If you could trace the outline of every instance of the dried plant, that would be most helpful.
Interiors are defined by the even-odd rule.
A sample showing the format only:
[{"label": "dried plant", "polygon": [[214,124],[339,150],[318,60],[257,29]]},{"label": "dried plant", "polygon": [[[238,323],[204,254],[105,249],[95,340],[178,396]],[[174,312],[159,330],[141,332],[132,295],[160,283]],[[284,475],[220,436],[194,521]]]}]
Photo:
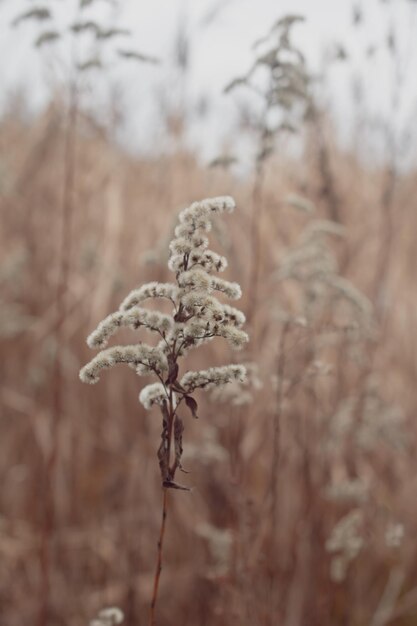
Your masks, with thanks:
[{"label": "dried plant", "polygon": [[124,617],[123,612],[117,607],[109,607],[99,611],[98,616],[90,622],[90,626],[116,626],[123,623]]},{"label": "dried plant", "polygon": [[[303,624],[408,624],[416,614],[413,488],[416,465],[413,424],[416,407],[415,326],[415,178],[398,167],[394,176],[339,146],[332,127],[327,127],[325,151],[314,141],[294,159],[283,150],[271,159],[261,149],[260,116],[254,120],[261,168],[261,268],[255,316],[259,333],[239,362],[247,369],[245,380],[210,386],[213,369],[188,376],[180,353],[177,382],[169,385],[170,367],[165,342],[183,322],[176,321],[179,292],[190,287],[186,276],[166,284],[165,268],[141,264],[144,280],[161,280],[134,291],[117,310],[125,285],[135,284],[139,261],[136,251],[152,247],[158,233],[171,233],[148,258],[166,263],[174,228],[167,210],[190,196],[207,197],[212,187],[233,186],[242,205],[252,208],[251,185],[213,169],[208,177],[182,143],[162,158],[126,155],[105,135],[90,132],[82,112],[77,133],[76,182],[72,187],[73,217],[64,225],[59,207],[62,145],[59,102],[41,117],[21,124],[18,106],[0,122],[3,151],[0,166],[2,246],[0,337],[2,354],[1,472],[4,479],[0,505],[0,601],[3,619],[12,625],[35,619],[37,626],[88,623],[97,606],[124,606],[126,624],[141,624],[150,599],[162,623],[201,623],[208,618],[219,624],[299,626]],[[168,487],[153,489],[159,473],[150,460],[157,445],[149,445],[150,420],[136,418],[144,411],[122,377],[118,385],[112,375],[98,393],[78,383],[76,373],[85,355],[80,341],[91,321],[117,311],[92,334],[90,341],[104,352],[104,368],[139,353],[150,363],[158,363],[163,376],[145,380],[141,400],[164,424],[159,459]],[[109,68],[116,54],[133,60],[126,35],[113,24],[93,23],[87,10],[71,29],[79,32],[80,48],[76,58],[80,89],[89,79],[88,68]],[[227,233],[211,234],[238,272],[237,279],[251,276],[252,253],[242,234],[243,217]],[[190,353],[194,369],[227,362],[227,342],[216,341]],[[382,271],[388,324],[374,331],[379,249],[390,272]],[[277,138],[296,124],[302,101],[290,113],[278,107],[267,121]],[[114,331],[135,329],[151,338],[146,344],[107,348]],[[200,382],[217,404],[193,429],[187,412],[203,413],[194,384]],[[170,458],[167,464],[164,404],[171,385],[176,412],[172,425]],[[198,493],[176,492],[183,463],[198,472]],[[151,574],[156,501],[164,497],[155,579]],[[385,245],[380,210],[389,205],[395,224],[391,254]],[[54,45],[55,20],[40,20],[39,49]],[[193,308],[209,280],[218,278],[215,270],[199,276],[189,299]],[[109,626],[122,618],[116,609],[104,609],[91,624]],[[263,64],[250,77],[254,99],[269,76]],[[63,314],[57,316],[54,305],[58,273],[66,300]],[[43,528],[43,507],[51,501],[56,512],[55,525]],[[167,499],[176,539],[164,541]],[[212,164],[216,169],[234,165],[231,150]],[[42,550],[45,540],[50,544],[50,561],[36,561]],[[186,67],[189,52],[179,47],[178,65]],[[159,583],[163,543],[169,543],[163,574]],[[107,0],[83,0],[80,6],[103,6]],[[58,261],[71,259],[65,280]],[[71,236],[73,252],[58,244]],[[91,376],[108,376],[95,363]],[[389,50],[398,49],[398,38],[389,37]],[[363,2],[363,18],[354,18],[359,27],[368,17]],[[123,401],[123,420],[113,421]],[[184,107],[184,124],[190,118],[191,106]],[[187,429],[187,443],[181,451],[184,424]],[[48,610],[37,617],[38,603]],[[112,56],[100,55],[106,45]]]},{"label": "dried plant", "polygon": [[[366,357],[376,338],[376,323],[372,304],[365,295],[340,273],[333,245],[345,237],[345,228],[335,222],[316,218],[309,220],[298,238],[296,245],[287,251],[275,276],[283,285],[288,283],[299,292],[298,309],[290,314],[281,312],[278,317],[282,325],[280,350],[278,354],[276,420],[280,419],[284,400],[288,398],[292,388],[304,386],[315,395],[316,423],[311,425],[311,431],[320,433],[317,459],[312,454],[312,444],[304,450],[308,463],[322,468],[322,493],[338,516],[331,528],[324,528],[326,552],[331,555],[329,571],[331,580],[340,584],[346,580],[350,564],[360,556],[363,549],[370,547],[369,531],[373,534],[384,533],[387,547],[397,547],[401,544],[403,527],[397,520],[385,520],[384,498],[379,490],[380,482],[372,467],[379,447],[383,442],[390,454],[405,446],[403,415],[398,407],[388,405],[380,395],[381,384],[370,375]],[[304,365],[297,364],[293,382],[288,365],[287,337],[301,332],[305,333]],[[341,380],[348,366],[357,372],[358,380],[353,395],[346,395]],[[291,196],[287,204],[309,216],[315,207],[303,198]],[[339,401],[328,416],[325,399],[326,391],[333,389]],[[335,345],[343,356],[335,359],[330,357]],[[305,490],[312,489],[309,478]],[[328,382],[319,386],[320,379]]]},{"label": "dried plant", "polygon": [[[122,303],[119,310],[106,318],[88,338],[87,343],[92,348],[104,348],[80,372],[80,379],[86,383],[96,383],[102,370],[124,362],[134,369],[139,376],[153,375],[158,380],[141,389],[139,400],[147,410],[158,405],[162,415],[162,431],[161,442],[157,453],[164,492],[161,532],[158,544],[158,559],[150,621],[153,625],[161,564],[167,505],[167,488],[188,490],[174,480],[178,469],[183,471],[182,462],[184,424],[179,412],[182,402],[186,405],[194,418],[198,417],[198,405],[193,395],[196,390],[205,390],[223,386],[234,381],[244,382],[246,371],[244,365],[234,364],[197,371],[186,371],[180,378],[180,360],[190,351],[217,337],[225,338],[233,349],[239,349],[249,340],[242,328],[246,318],[240,310],[218,301],[215,291],[231,299],[240,299],[241,290],[238,284],[220,278],[215,274],[226,269],[227,260],[209,249],[206,233],[210,231],[213,217],[224,212],[232,212],[236,205],[231,197],[219,197],[196,202],[181,212],[174,239],[170,243],[169,269],[175,274],[175,283],[148,283],[132,291]],[[122,326],[136,330],[142,327],[159,336],[157,345],[139,344],[106,348],[108,341]],[[153,298],[165,299],[174,307],[170,315],[144,308],[142,303]]]},{"label": "dried plant", "polygon": [[252,265],[249,283],[251,289],[248,313],[248,320],[252,319],[257,309],[259,276],[261,267],[261,245],[263,221],[263,189],[265,181],[265,166],[268,159],[273,153],[278,138],[283,133],[296,132],[310,103],[309,85],[310,77],[302,52],[293,44],[291,36],[293,27],[298,23],[303,21],[303,17],[295,15],[287,15],[277,21],[266,35],[254,43],[255,61],[245,76],[236,78],[225,88],[225,92],[229,93],[239,87],[245,87],[255,94],[260,101],[259,112],[255,117],[253,124],[256,135],[255,176],[252,194],[252,222],[251,226],[252,248]]},{"label": "dried plant", "polygon": [[[38,32],[34,40],[35,48],[41,48],[47,44],[64,44],[61,53],[69,46],[71,50],[70,74],[74,72],[74,62],[76,71],[82,74],[92,69],[103,69],[116,63],[121,59],[127,59],[143,63],[159,63],[158,58],[128,47],[121,48],[117,43],[121,38],[129,41],[132,37],[132,31],[128,28],[101,24],[95,19],[90,19],[88,11],[94,0],[80,0],[75,21],[65,24],[60,29],[49,27],[54,24],[55,18],[54,7],[36,6],[19,14],[12,22],[12,27],[17,27],[28,22],[38,24]],[[112,4],[117,7],[119,3],[117,1]],[[81,37],[85,38],[81,43]]]},{"label": "dried plant", "polygon": [[[57,256],[58,271],[55,302],[56,307],[55,342],[59,349],[55,349],[53,369],[54,406],[51,430],[53,443],[46,463],[49,486],[54,485],[59,451],[59,434],[63,403],[63,372],[62,353],[67,341],[64,326],[67,315],[68,284],[70,279],[72,251],[72,231],[75,218],[75,206],[74,199],[76,187],[77,163],[76,153],[77,149],[76,141],[80,116],[87,108],[82,98],[89,92],[91,87],[87,70],[105,69],[106,65],[103,59],[104,51],[120,63],[124,59],[156,63],[156,59],[136,51],[126,49],[120,50],[112,44],[122,38],[128,38],[132,35],[129,29],[114,26],[109,27],[88,18],[88,8],[94,0],[80,0],[77,13],[77,20],[73,23],[66,24],[60,30],[53,28],[55,17],[54,7],[36,6],[18,15],[12,23],[15,28],[29,22],[38,24],[38,32],[33,43],[35,48],[42,49],[47,45],[62,46],[59,50],[60,54],[55,53],[52,59],[66,69],[64,91],[67,109],[64,125],[64,175],[61,200],[59,250]],[[48,487],[45,491],[43,530],[39,557],[42,574],[39,622],[41,626],[47,623],[50,600],[51,538],[55,529],[55,503],[51,494],[53,489]],[[90,38],[89,45],[80,39],[85,35]]]},{"label": "dried plant", "polygon": [[360,529],[363,517],[363,514],[360,509],[354,509],[341,519],[334,528],[330,537],[326,543],[326,550],[334,555],[331,562],[331,577],[335,582],[339,582],[345,579],[347,568],[350,562],[357,557],[363,547],[364,542],[361,536]]}]

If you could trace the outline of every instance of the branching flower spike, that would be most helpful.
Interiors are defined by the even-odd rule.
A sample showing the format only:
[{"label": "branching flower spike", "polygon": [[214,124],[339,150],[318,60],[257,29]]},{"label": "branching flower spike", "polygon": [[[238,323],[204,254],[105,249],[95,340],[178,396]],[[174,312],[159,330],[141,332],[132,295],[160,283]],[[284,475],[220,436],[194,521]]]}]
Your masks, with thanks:
[{"label": "branching flower spike", "polygon": [[[219,197],[196,202],[181,212],[174,239],[170,243],[169,269],[175,273],[175,282],[169,283],[150,282],[132,291],[121,304],[120,309],[103,320],[87,340],[89,347],[102,350],[79,372],[82,382],[95,384],[103,370],[124,362],[134,369],[138,375],[150,375],[158,379],[141,390],[139,400],[146,409],[159,406],[162,416],[162,439],[157,453],[159,462],[163,488],[185,489],[175,482],[176,471],[181,469],[183,422],[179,414],[181,404],[189,409],[193,417],[197,418],[198,406],[193,394],[197,389],[206,390],[233,382],[243,382],[246,375],[246,367],[236,364],[214,367],[199,371],[185,371],[180,375],[180,359],[191,350],[217,337],[226,339],[232,348],[239,349],[248,341],[248,336],[242,329],[246,318],[241,311],[220,301],[215,293],[231,299],[240,299],[241,290],[238,284],[222,279],[216,275],[228,266],[225,258],[208,249],[207,233],[211,230],[212,218],[218,214],[235,210],[235,201],[230,197]],[[159,342],[149,346],[142,342],[132,345],[106,348],[109,339],[122,327],[134,329],[144,328],[158,336]],[[170,315],[144,307],[152,299],[164,299],[172,304],[173,309]]]}]

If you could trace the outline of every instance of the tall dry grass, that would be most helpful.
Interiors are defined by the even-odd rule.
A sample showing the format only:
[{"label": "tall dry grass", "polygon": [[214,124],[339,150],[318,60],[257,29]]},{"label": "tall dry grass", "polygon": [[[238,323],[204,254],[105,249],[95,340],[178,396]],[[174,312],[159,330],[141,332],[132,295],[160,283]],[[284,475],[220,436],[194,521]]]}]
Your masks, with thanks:
[{"label": "tall dry grass", "polygon": [[[257,295],[257,334],[245,357],[258,364],[262,388],[254,387],[252,403],[236,406],[202,400],[198,424],[187,418],[184,464],[191,472],[192,493],[175,493],[166,538],[158,611],[158,624],[245,625],[410,625],[417,619],[415,479],[416,344],[415,237],[417,222],[415,172],[398,175],[387,202],[388,169],[366,167],[352,154],[339,150],[329,126],[322,125],[328,160],[324,173],[316,133],[308,131],[303,158],[274,157],[265,168]],[[83,339],[134,287],[147,280],[166,280],[166,248],[179,208],[200,197],[231,193],[236,198],[239,212],[216,234],[218,250],[225,250],[244,294],[250,292],[252,223],[251,180],[243,183],[228,173],[206,169],[181,146],[173,155],[138,159],[123,153],[88,117],[80,116],[78,122],[65,299],[65,320],[57,320],[56,301],[61,260],[62,194],[65,177],[65,111],[57,99],[41,117],[29,122],[10,111],[0,123],[1,169],[1,313],[0,524],[0,612],[2,624],[78,625],[87,623],[105,605],[121,606],[128,626],[146,624],[152,587],[160,511],[161,486],[155,451],[160,435],[160,420],[138,404],[138,381],[132,372],[116,371],[93,389],[80,384],[77,371],[90,358]],[[302,292],[294,281],[277,281],[277,269],[311,219],[290,207],[284,198],[294,191],[316,203],[319,218],[333,218],[335,193],[338,200],[337,219],[346,229],[346,237],[326,243],[338,259],[340,272],[374,301],[375,329],[352,352],[349,338],[340,331],[332,344],[321,341],[333,322],[328,308],[311,324],[296,326],[278,314],[284,309],[301,315]],[[325,547],[338,521],[353,509],[360,509],[362,547],[341,583],[331,578],[332,553]],[[368,484],[368,499],[355,503],[328,498],[327,489],[350,480]],[[333,431],[349,401],[354,403],[347,432],[340,442]],[[404,524],[404,538],[397,547],[387,545],[385,534],[390,525]],[[211,365],[231,359],[223,347],[214,344],[204,349]],[[43,542],[48,542],[48,587],[44,583]],[[53,503],[53,521],[45,526],[45,510]],[[324,377],[319,361],[332,366],[332,373]],[[61,388],[57,421],[56,384]],[[389,228],[389,263],[384,257]],[[206,365],[200,355],[191,365]],[[368,445],[360,444],[365,427]],[[62,372],[56,376],[57,358]]]}]

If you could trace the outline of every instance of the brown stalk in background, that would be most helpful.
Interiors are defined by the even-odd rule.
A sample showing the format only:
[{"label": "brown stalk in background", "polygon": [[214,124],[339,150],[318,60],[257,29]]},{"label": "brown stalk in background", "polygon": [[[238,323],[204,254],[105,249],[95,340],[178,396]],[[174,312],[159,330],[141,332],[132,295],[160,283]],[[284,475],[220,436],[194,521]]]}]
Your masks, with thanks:
[{"label": "brown stalk in background", "polygon": [[64,178],[59,246],[58,280],[56,298],[55,346],[52,377],[53,385],[53,393],[51,423],[51,437],[50,452],[46,460],[46,482],[43,491],[45,502],[45,512],[41,543],[40,554],[42,577],[42,590],[40,595],[41,603],[39,618],[40,626],[48,624],[48,611],[50,588],[50,570],[51,546],[54,536],[55,519],[54,488],[59,450],[60,428],[64,407],[63,398],[64,390],[62,368],[62,357],[65,352],[65,322],[67,310],[67,296],[70,271],[72,219],[74,209],[73,198],[75,179],[76,149],[77,119],[78,96],[76,83],[71,87],[68,117],[65,127],[64,162]]},{"label": "brown stalk in background", "polygon": [[[251,266],[248,282],[250,286],[247,316],[255,331],[255,314],[258,309],[260,278],[264,266],[262,243],[265,211],[263,193],[265,182],[267,161],[274,151],[277,140],[284,133],[296,133],[298,123],[296,110],[298,105],[305,106],[309,99],[308,90],[309,78],[302,53],[291,43],[291,31],[295,24],[304,20],[301,16],[290,15],[277,20],[266,36],[254,43],[255,57],[254,63],[246,75],[235,79],[225,89],[226,94],[240,86],[244,86],[259,98],[261,111],[253,123],[256,139],[256,151],[254,167],[254,179],[251,198],[250,236],[251,240]],[[259,82],[258,71],[267,69],[266,85]],[[272,117],[279,117],[279,122]]]}]

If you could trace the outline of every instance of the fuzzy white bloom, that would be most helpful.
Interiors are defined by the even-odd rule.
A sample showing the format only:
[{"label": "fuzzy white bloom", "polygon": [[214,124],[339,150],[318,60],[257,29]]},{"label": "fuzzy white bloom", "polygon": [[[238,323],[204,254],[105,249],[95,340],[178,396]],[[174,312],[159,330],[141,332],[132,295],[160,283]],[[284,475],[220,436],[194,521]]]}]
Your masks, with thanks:
[{"label": "fuzzy white bloom", "polygon": [[354,480],[347,480],[338,484],[329,486],[325,490],[325,497],[330,500],[335,502],[348,503],[352,502],[361,503],[365,502],[368,499],[369,487],[366,483],[359,479]]},{"label": "fuzzy white bloom", "polygon": [[194,318],[190,322],[186,324],[182,330],[183,337],[192,340],[196,340],[196,346],[198,340],[208,340],[214,337],[221,337],[227,340],[233,349],[241,349],[249,340],[248,334],[235,326],[226,322],[221,312],[222,317],[221,322],[211,321],[205,317],[198,319]]},{"label": "fuzzy white bloom", "polygon": [[209,273],[213,271],[224,271],[227,266],[227,259],[224,257],[210,250],[207,250],[201,253],[199,250],[195,250],[190,254],[189,263],[189,267],[190,269],[194,267],[199,266]]},{"label": "fuzzy white bloom", "polygon": [[239,329],[245,323],[246,319],[244,313],[237,309],[229,305],[225,304],[222,307],[223,320],[227,323],[235,326]]},{"label": "fuzzy white bloom", "polygon": [[241,406],[249,404],[253,401],[254,392],[259,390],[264,386],[259,376],[259,370],[257,364],[252,362],[242,364],[246,369],[246,376],[244,381],[233,381],[227,384],[218,386],[213,389],[211,393],[211,399],[216,402],[230,404],[234,406]]},{"label": "fuzzy white bloom", "polygon": [[[188,270],[199,266],[209,273],[213,271],[224,271],[227,266],[227,262],[226,258],[210,250],[205,250],[205,251],[194,248],[189,255],[188,264]],[[176,273],[185,271],[184,260],[184,254],[173,254],[168,261],[168,266],[170,270]]]},{"label": "fuzzy white bloom", "polygon": [[99,372],[104,369],[107,369],[121,363],[125,363],[136,368],[137,372],[141,374],[150,373],[156,371],[160,373],[167,371],[167,360],[165,355],[157,348],[153,348],[145,344],[127,346],[116,346],[102,351],[80,370],[80,379],[86,383],[95,384],[99,379]]},{"label": "fuzzy white bloom", "polygon": [[190,206],[186,208],[180,213],[179,218],[180,223],[187,225],[190,230],[200,229],[204,231],[208,231],[211,230],[211,223],[209,218],[210,212],[207,207],[203,206],[200,202],[193,202]]},{"label": "fuzzy white bloom", "polygon": [[225,325],[219,327],[215,335],[225,338],[233,349],[238,350],[242,348],[249,341],[249,337],[247,333],[236,327],[232,325]]},{"label": "fuzzy white bloom", "polygon": [[333,582],[340,583],[344,581],[346,577],[349,564],[349,561],[342,555],[337,555],[332,558],[330,565],[330,577]]},{"label": "fuzzy white bloom", "polygon": [[303,197],[301,197],[295,194],[289,194],[285,199],[287,204],[292,207],[302,212],[309,214],[315,212],[315,207],[313,203],[309,200]]},{"label": "fuzzy white bloom", "polygon": [[[163,487],[186,489],[174,481],[176,471],[182,468],[183,440],[184,423],[175,410],[183,400],[194,417],[197,417],[197,403],[191,395],[195,389],[217,388],[232,384],[236,387],[234,397],[236,403],[250,400],[250,394],[239,387],[245,381],[246,369],[243,365],[228,365],[195,372],[187,372],[179,382],[179,359],[190,350],[216,337],[225,338],[234,349],[241,348],[248,340],[248,336],[241,328],[246,320],[244,314],[237,309],[221,303],[213,293],[217,291],[232,299],[241,298],[241,290],[238,284],[211,275],[226,269],[227,259],[207,248],[209,243],[205,233],[210,231],[212,215],[235,209],[234,201],[229,197],[219,197],[194,203],[180,214],[180,222],[175,229],[175,236],[169,245],[170,255],[168,266],[175,274],[175,284],[152,282],[132,291],[121,304],[119,310],[105,318],[88,338],[88,345],[93,348],[105,348],[110,337],[122,327],[136,329],[144,327],[159,334],[161,339],[156,347],[142,344],[109,348],[103,350],[80,370],[81,381],[94,384],[99,380],[100,372],[119,363],[126,363],[140,375],[153,375],[160,381],[145,386],[139,394],[139,400],[146,410],[158,404],[164,418],[160,443],[157,453]],[[140,304],[150,298],[167,298],[174,305],[171,315],[143,308]],[[98,620],[91,626],[113,626],[113,623]],[[175,399],[173,408],[171,398]]]},{"label": "fuzzy white bloom", "polygon": [[197,388],[206,389],[217,386],[226,384],[235,381],[244,382],[246,375],[246,368],[242,365],[234,365],[232,364],[219,367],[215,367],[199,371],[189,371],[183,376],[180,382],[181,386],[185,389],[187,393],[190,393]]},{"label": "fuzzy white bloom", "polygon": [[177,273],[183,270],[184,270],[184,256],[180,254],[171,255],[168,261],[168,268],[173,272]]},{"label": "fuzzy white bloom", "polygon": [[209,222],[201,224],[190,222],[185,222],[176,226],[174,233],[176,238],[171,242],[170,249],[172,254],[181,253],[176,247],[175,241],[180,240],[190,240],[193,244],[193,248],[199,248],[203,250],[208,247],[209,241],[207,237],[204,233],[211,229],[211,223]]},{"label": "fuzzy white bloom", "polygon": [[372,323],[372,306],[369,300],[348,280],[339,275],[337,260],[326,240],[326,235],[343,236],[345,231],[339,224],[326,220],[315,220],[310,223],[302,233],[296,246],[285,255],[276,274],[277,280],[292,279],[299,281],[303,299],[303,313],[309,324],[317,319],[327,310],[331,313],[332,323],[342,331],[352,322],[358,325],[349,335],[350,344],[362,337],[371,337],[375,329]]},{"label": "fuzzy white bloom", "polygon": [[360,537],[359,532],[363,519],[363,512],[359,509],[354,509],[347,514],[342,518],[339,521],[333,529],[330,537],[326,543],[326,548],[328,552],[337,552],[342,551],[348,554],[351,558],[355,558],[363,546],[363,539]]},{"label": "fuzzy white bloom", "polygon": [[223,293],[228,297],[235,300],[240,299],[242,294],[241,289],[238,283],[234,282],[230,282],[217,277],[211,277],[211,281],[210,288],[213,290],[219,291]]},{"label": "fuzzy white bloom", "polygon": [[235,208],[235,200],[229,196],[224,196],[222,197],[216,197],[203,200],[199,202],[195,202],[181,212],[179,218],[181,223],[185,223],[189,222],[194,223],[199,223],[200,220],[206,220],[212,214],[227,212],[232,212]]},{"label": "fuzzy white bloom", "polygon": [[364,541],[360,534],[361,526],[363,522],[363,512],[359,509],[354,509],[347,514],[337,523],[325,545],[327,551],[335,555],[332,561],[331,568],[331,577],[336,582],[340,582],[344,580],[350,562],[355,559],[363,548]]},{"label": "fuzzy white bloom", "polygon": [[[209,218],[209,212],[202,207],[200,207],[197,211],[193,211],[192,218],[184,219],[183,224],[188,226],[188,232],[199,231],[210,232],[212,228],[212,224]],[[190,210],[193,205],[184,210],[183,214],[187,217],[187,216],[191,215]],[[180,221],[182,215],[180,213]]]},{"label": "fuzzy white bloom", "polygon": [[277,276],[279,280],[290,278],[306,282],[310,281],[314,278],[320,277],[322,279],[329,275],[333,275],[337,270],[337,265],[334,256],[320,244],[315,243],[307,245],[303,245],[288,253],[283,260]]},{"label": "fuzzy white bloom", "polygon": [[[161,378],[168,372],[166,385],[178,393],[192,393],[192,389],[225,385],[232,382],[236,384],[244,380],[246,369],[239,365],[225,366],[187,374],[184,379],[186,386],[182,392],[176,388],[178,371],[178,358],[185,355],[191,348],[195,348],[217,337],[225,338],[234,349],[240,349],[248,340],[248,336],[241,328],[246,320],[244,314],[235,308],[220,302],[213,292],[219,292],[232,299],[241,298],[241,290],[238,284],[218,278],[214,274],[225,269],[228,263],[224,257],[207,248],[208,240],[205,233],[211,229],[211,220],[215,214],[233,211],[235,204],[232,198],[226,196],[196,202],[181,212],[180,222],[175,229],[175,235],[169,246],[170,252],[169,268],[176,273],[176,284],[151,282],[131,292],[121,304],[119,310],[103,320],[88,338],[88,346],[96,348],[105,348],[110,337],[122,327],[136,329],[144,327],[159,334],[162,338],[156,347],[141,344],[104,349],[81,370],[80,377],[84,382],[93,383],[98,381],[101,370],[111,367],[119,363],[126,363],[137,371],[138,375],[156,374],[161,381],[147,386],[140,393],[139,400],[147,410],[156,404],[163,404],[167,392]],[[172,316],[144,308],[140,305],[149,298],[166,298],[174,304]],[[177,440],[177,453],[181,446],[180,436]]]},{"label": "fuzzy white bloom", "polygon": [[111,607],[103,609],[99,612],[97,618],[96,618],[90,622],[90,626],[116,626],[122,623],[124,619],[124,615],[122,611],[117,607]]},{"label": "fuzzy white bloom", "polygon": [[201,203],[203,206],[208,207],[211,213],[217,213],[217,214],[226,212],[230,213],[234,211],[236,204],[234,200],[231,196],[220,196],[203,200]]},{"label": "fuzzy white bloom", "polygon": [[203,250],[207,247],[208,243],[207,237],[201,235],[197,233],[198,234],[189,235],[173,239],[169,245],[169,249],[172,255],[182,255],[191,253],[191,251],[201,248]]},{"label": "fuzzy white bloom", "polygon": [[181,298],[181,302],[184,307],[195,315],[204,314],[212,315],[215,311],[221,313],[221,305],[216,298],[210,296],[206,291],[200,290],[202,291],[193,291],[184,294]]},{"label": "fuzzy white bloom", "polygon": [[385,540],[387,547],[395,548],[401,546],[404,536],[404,526],[399,523],[395,524],[390,524],[387,529],[385,535]]},{"label": "fuzzy white bloom", "polygon": [[132,291],[121,304],[119,308],[121,310],[128,310],[148,299],[153,298],[163,298],[171,300],[175,305],[177,298],[178,290],[177,286],[171,283],[165,283],[151,282],[141,286],[141,287]]},{"label": "fuzzy white bloom", "polygon": [[346,233],[346,229],[341,225],[333,221],[327,220],[313,220],[309,225],[304,231],[302,235],[301,240],[304,244],[312,240],[317,239],[325,235],[330,235],[340,237],[344,237]]},{"label": "fuzzy white bloom", "polygon": [[144,387],[141,391],[139,395],[139,400],[146,409],[150,409],[153,405],[157,404],[161,404],[167,400],[167,395],[166,391],[164,387],[161,383],[154,383]]},{"label": "fuzzy white bloom", "polygon": [[182,293],[186,293],[191,290],[204,290],[209,291],[212,283],[212,278],[202,269],[192,269],[181,273],[178,278],[178,284],[182,289]]},{"label": "fuzzy white bloom", "polygon": [[110,315],[99,324],[96,330],[91,333],[87,339],[87,343],[90,348],[102,348],[106,346],[110,337],[116,333],[119,328],[123,327],[129,327],[133,329],[137,329],[142,326],[152,331],[154,331],[164,336],[172,327],[174,322],[172,317],[161,313],[157,311],[150,311],[139,307],[135,307],[126,311],[119,311]]},{"label": "fuzzy white bloom", "polygon": [[218,438],[218,430],[214,428],[207,422],[201,425],[203,429],[202,436],[197,445],[192,443],[188,444],[185,454],[186,458],[192,460],[196,459],[197,460],[205,465],[209,465],[223,462],[228,460],[228,454],[226,450],[220,442]]},{"label": "fuzzy white bloom", "polygon": [[212,564],[207,573],[208,578],[215,578],[219,576],[225,576],[228,572],[231,564],[233,535],[230,529],[224,529],[218,528],[210,524],[205,523],[198,525],[196,531],[198,535],[207,541],[211,556]]},{"label": "fuzzy white bloom", "polygon": [[352,430],[355,412],[361,402],[362,410],[362,418],[359,425],[355,427],[354,431],[356,443],[361,449],[371,450],[380,445],[381,439],[393,447],[404,448],[407,444],[407,439],[404,429],[404,414],[398,406],[389,404],[369,388],[367,397],[362,401],[356,396],[345,398],[340,404],[330,422],[330,431],[331,445],[341,446],[345,436]]},{"label": "fuzzy white bloom", "polygon": [[354,286],[350,281],[340,276],[333,275],[335,276],[327,277],[327,281],[332,288],[337,292],[340,298],[343,298],[351,304],[362,315],[366,318],[371,318],[372,312],[372,305],[369,299],[357,289]]},{"label": "fuzzy white bloom", "polygon": [[[191,223],[185,222],[186,223],[181,223],[176,226],[174,230],[175,237],[178,238],[187,238],[193,235],[198,229],[195,225]],[[208,246],[208,238],[206,238],[207,244]],[[203,237],[203,235],[200,236]]]}]

